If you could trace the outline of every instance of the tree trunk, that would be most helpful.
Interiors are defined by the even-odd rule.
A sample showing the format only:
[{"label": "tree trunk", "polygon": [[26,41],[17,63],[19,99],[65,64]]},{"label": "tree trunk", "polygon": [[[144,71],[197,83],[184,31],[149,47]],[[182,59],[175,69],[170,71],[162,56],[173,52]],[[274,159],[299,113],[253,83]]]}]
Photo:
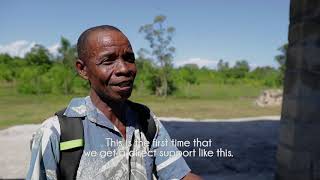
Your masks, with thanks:
[{"label": "tree trunk", "polygon": [[163,77],[164,78],[163,81],[163,96],[166,97],[167,97],[168,91],[168,83],[167,76],[165,73]]}]

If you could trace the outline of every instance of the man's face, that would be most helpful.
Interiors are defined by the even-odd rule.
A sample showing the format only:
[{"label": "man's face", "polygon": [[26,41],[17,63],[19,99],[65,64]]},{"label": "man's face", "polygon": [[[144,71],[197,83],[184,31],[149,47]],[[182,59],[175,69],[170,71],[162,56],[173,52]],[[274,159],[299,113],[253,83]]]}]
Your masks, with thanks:
[{"label": "man's face", "polygon": [[87,58],[88,59],[84,60],[87,68],[87,73],[88,79],[91,84],[91,89],[94,90],[97,95],[104,100],[121,101],[125,100],[130,97],[132,91],[134,79],[137,71],[136,67],[135,62],[134,54],[130,43],[126,37],[120,32],[112,30],[101,30],[96,32],[93,32],[88,39]]}]

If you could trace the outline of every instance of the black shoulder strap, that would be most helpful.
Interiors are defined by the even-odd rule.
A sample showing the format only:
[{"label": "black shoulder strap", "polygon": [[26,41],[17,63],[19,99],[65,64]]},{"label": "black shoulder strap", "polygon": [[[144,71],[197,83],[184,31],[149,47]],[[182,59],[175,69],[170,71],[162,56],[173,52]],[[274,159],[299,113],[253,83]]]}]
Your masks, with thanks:
[{"label": "black shoulder strap", "polygon": [[67,117],[63,115],[66,109],[64,109],[54,114],[57,115],[59,120],[61,133],[60,138],[60,150],[59,173],[60,179],[65,180],[72,180],[76,179],[77,170],[79,165],[80,160],[83,152],[84,138],[83,126],[81,118],[73,118]]},{"label": "black shoulder strap", "polygon": [[149,149],[151,146],[156,133],[156,125],[154,120],[150,113],[150,109],[146,106],[141,104],[130,101],[127,101],[130,103],[128,103],[131,108],[138,113],[140,124],[143,132],[146,136],[146,137],[149,142]]},{"label": "black shoulder strap", "polygon": [[[67,117],[63,115],[66,109],[64,109],[54,114],[58,116],[61,131],[60,140],[60,160],[59,165],[60,175],[60,179],[65,180],[72,180],[76,179],[77,170],[78,168],[83,151],[84,140],[84,136],[82,120],[81,118],[73,118]],[[150,114],[150,109],[144,105],[128,101],[131,108],[138,113],[140,123],[142,130],[146,136],[146,137],[149,142],[149,149],[151,146],[156,133],[156,126],[155,122],[153,118]]]},{"label": "black shoulder strap", "polygon": [[[145,134],[147,139],[149,143],[149,148],[151,148],[153,140],[155,136],[156,132],[156,125],[154,120],[151,114],[150,115],[150,110],[147,106],[137,103],[130,101],[128,101],[129,106],[135,111],[138,112],[139,119],[140,123],[140,125],[144,134]],[[153,162],[153,174],[158,178],[157,172],[156,169],[155,162]]]}]

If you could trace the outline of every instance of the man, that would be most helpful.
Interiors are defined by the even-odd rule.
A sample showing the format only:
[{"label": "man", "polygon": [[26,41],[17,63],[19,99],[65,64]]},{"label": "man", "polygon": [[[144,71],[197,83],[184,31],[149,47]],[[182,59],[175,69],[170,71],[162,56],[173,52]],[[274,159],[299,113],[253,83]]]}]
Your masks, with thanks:
[{"label": "man", "polygon": [[[142,143],[129,143],[132,142],[148,142],[146,135],[141,130],[141,124],[139,120],[139,113],[130,106],[128,99],[131,94],[135,77],[137,72],[133,50],[127,37],[118,29],[112,26],[104,25],[91,28],[82,33],[77,42],[78,58],[76,61],[76,68],[80,76],[89,81],[90,85],[89,97],[73,99],[68,106],[63,115],[69,118],[82,118],[84,143],[83,152],[76,173],[76,179],[114,179],[135,180],[152,179],[153,173],[160,179],[200,179],[200,177],[191,173],[188,166],[182,157],[178,154],[171,156],[164,156],[162,152],[166,152],[178,151],[176,147],[171,143],[168,133],[157,118],[151,113],[157,130],[153,140],[160,142],[167,142],[164,146],[154,143],[150,148],[146,145]],[[42,126],[33,136],[32,151],[31,161],[27,179],[60,179],[61,173],[59,167],[61,148],[60,139],[61,131],[58,117],[54,116],[45,121]],[[154,151],[152,156],[127,155],[129,151],[142,152]]]}]

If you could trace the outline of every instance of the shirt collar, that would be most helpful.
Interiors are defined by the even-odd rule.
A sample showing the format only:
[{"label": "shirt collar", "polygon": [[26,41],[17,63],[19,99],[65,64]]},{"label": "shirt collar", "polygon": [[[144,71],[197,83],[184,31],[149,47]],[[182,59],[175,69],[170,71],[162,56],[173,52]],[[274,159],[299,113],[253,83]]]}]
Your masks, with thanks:
[{"label": "shirt collar", "polygon": [[70,102],[63,115],[67,116],[68,117],[85,117],[87,114],[87,109],[85,101],[85,98],[73,98]]},{"label": "shirt collar", "polygon": [[[65,116],[70,117],[85,117],[92,122],[105,127],[112,129],[112,130],[116,130],[116,129],[109,119],[97,108],[94,106],[89,95],[88,97],[80,98],[75,98],[71,100],[69,104],[64,113]],[[126,113],[126,121],[127,127],[135,127],[136,117],[137,119],[137,114],[133,111],[130,108]]]}]

